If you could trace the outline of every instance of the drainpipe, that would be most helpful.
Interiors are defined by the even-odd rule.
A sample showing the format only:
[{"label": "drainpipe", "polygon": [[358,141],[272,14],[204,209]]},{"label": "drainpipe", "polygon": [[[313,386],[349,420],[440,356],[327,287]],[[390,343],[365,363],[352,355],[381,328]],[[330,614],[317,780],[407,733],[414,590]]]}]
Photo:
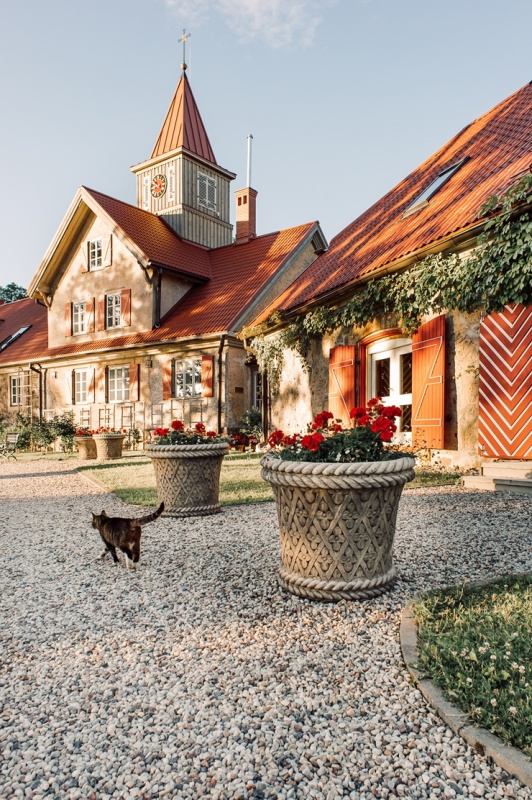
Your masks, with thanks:
[{"label": "drainpipe", "polygon": [[158,270],[157,281],[155,289],[155,322],[154,327],[159,329],[161,318],[161,301],[162,271],[162,267],[159,267]]},{"label": "drainpipe", "polygon": [[218,351],[218,433],[222,434],[222,398],[223,376],[222,368],[223,362],[223,352],[225,343],[226,335],[222,334],[220,339],[220,343]]},{"label": "drainpipe", "polygon": [[39,397],[39,422],[42,422],[43,416],[43,370],[40,364],[35,365],[30,363],[28,368],[39,375],[39,391],[38,393]]}]

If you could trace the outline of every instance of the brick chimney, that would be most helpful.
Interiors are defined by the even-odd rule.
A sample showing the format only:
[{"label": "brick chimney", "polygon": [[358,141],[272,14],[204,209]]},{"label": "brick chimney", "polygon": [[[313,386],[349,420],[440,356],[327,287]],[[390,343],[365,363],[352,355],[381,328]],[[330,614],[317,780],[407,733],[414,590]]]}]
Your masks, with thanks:
[{"label": "brick chimney", "polygon": [[246,187],[235,192],[236,204],[236,244],[245,243],[256,236],[256,199],[258,192],[252,188]]}]

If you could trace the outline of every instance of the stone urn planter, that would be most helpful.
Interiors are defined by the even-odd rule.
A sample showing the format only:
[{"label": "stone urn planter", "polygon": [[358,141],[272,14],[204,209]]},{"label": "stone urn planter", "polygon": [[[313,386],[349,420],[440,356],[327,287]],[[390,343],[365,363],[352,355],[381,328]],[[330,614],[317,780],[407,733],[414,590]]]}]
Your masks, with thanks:
[{"label": "stone urn planter", "polygon": [[223,458],[229,450],[229,445],[225,442],[183,445],[147,445],[146,454],[151,460],[154,468],[159,502],[164,502],[165,507],[164,515],[179,517],[211,515],[221,511],[219,496],[220,473]]},{"label": "stone urn planter", "polygon": [[99,434],[92,434],[96,445],[97,458],[102,460],[117,459],[122,457],[123,442],[125,438],[125,434],[115,433],[103,433]]},{"label": "stone urn planter", "polygon": [[75,436],[73,440],[78,450],[78,460],[88,460],[97,458],[96,444],[92,436]]},{"label": "stone urn planter", "polygon": [[276,503],[280,531],[281,559],[279,582],[283,589],[301,597],[322,601],[337,601],[343,599],[366,599],[380,594],[391,588],[396,576],[396,569],[392,562],[393,545],[398,505],[404,484],[414,478],[414,458],[409,456],[385,461],[340,463],[302,462],[278,459],[267,453],[261,460],[263,478],[271,483]]}]

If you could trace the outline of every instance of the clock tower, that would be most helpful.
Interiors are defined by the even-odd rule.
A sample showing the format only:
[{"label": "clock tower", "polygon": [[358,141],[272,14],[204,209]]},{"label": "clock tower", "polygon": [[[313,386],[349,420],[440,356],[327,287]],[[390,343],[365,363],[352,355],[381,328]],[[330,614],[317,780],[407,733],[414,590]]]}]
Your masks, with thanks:
[{"label": "clock tower", "polygon": [[232,240],[232,226],[230,222],[230,183],[237,175],[218,165],[186,75],[186,64],[182,64],[182,74],[150,159],[131,168],[137,179],[137,206],[160,216],[183,238],[210,248],[230,244]]}]

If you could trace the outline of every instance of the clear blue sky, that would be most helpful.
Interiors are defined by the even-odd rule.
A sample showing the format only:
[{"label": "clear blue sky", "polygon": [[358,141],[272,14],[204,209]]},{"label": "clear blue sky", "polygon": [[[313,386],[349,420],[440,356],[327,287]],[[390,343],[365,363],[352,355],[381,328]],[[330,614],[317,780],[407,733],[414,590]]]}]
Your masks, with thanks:
[{"label": "clear blue sky", "polygon": [[252,184],[257,190],[258,234],[318,219],[329,240],[459,130],[532,79],[532,0],[239,0],[0,0],[0,105],[1,111],[0,286],[13,281],[27,288],[80,183],[135,204],[135,181],[128,167],[149,158],[179,78],[182,53],[178,40],[184,27],[192,33],[187,59],[189,79],[219,165],[238,173],[233,189],[245,186],[247,133],[254,135]]}]

